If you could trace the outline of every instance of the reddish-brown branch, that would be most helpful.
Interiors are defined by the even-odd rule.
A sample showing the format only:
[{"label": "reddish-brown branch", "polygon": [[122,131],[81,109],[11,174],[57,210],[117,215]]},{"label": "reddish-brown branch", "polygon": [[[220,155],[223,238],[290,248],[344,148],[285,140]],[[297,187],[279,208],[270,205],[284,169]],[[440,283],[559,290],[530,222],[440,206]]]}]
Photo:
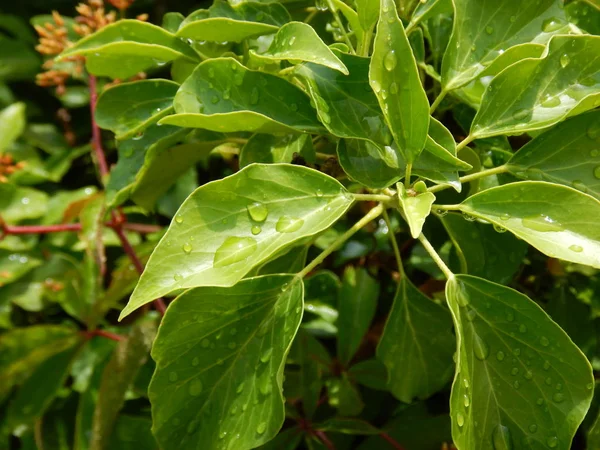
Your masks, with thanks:
[{"label": "reddish-brown branch", "polygon": [[146,234],[154,233],[159,232],[163,229],[161,226],[148,224],[132,223],[125,222],[123,225],[123,229],[130,231]]},{"label": "reddish-brown branch", "polygon": [[95,118],[96,105],[98,97],[96,77],[92,75],[89,75],[90,103],[90,108],[92,128],[92,145],[96,158],[101,180],[103,183],[109,172],[108,166],[102,144],[100,129],[97,125]]},{"label": "reddish-brown branch", "polygon": [[388,442],[394,449],[399,450],[405,450],[403,446],[402,446],[394,439],[388,434],[384,432],[381,432],[379,436]]},{"label": "reddish-brown branch", "polygon": [[[21,225],[17,226],[4,224],[0,223],[0,236],[7,235],[41,234],[64,232],[80,231],[83,226],[79,223],[60,224],[50,225]],[[162,227],[154,225],[135,223],[131,223],[117,224],[111,221],[104,224],[108,227],[115,228],[120,225],[125,230],[141,233],[153,233],[162,230]]]},{"label": "reddish-brown branch", "polygon": [[92,337],[97,336],[103,337],[114,341],[121,341],[126,339],[126,337],[121,335],[110,332],[103,330],[95,329],[97,330],[90,331],[86,331],[82,332],[85,336],[87,339],[91,339]]},{"label": "reddish-brown branch", "polygon": [[317,436],[322,443],[330,450],[336,450],[336,448],[334,444],[330,441],[325,432],[317,430],[312,431],[316,437]]}]

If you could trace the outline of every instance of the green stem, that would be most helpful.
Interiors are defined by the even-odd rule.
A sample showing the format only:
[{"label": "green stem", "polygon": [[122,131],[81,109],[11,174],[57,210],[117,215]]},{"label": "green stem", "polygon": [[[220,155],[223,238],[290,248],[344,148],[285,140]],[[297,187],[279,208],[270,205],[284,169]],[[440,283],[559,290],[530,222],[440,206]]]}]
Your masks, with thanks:
[{"label": "green stem", "polygon": [[342,235],[335,240],[332,244],[308,264],[302,271],[297,274],[298,277],[303,278],[320,264],[332,253],[364,226],[381,215],[384,209],[384,205],[380,204],[374,208]]},{"label": "green stem", "polygon": [[404,184],[407,190],[408,189],[411,187],[410,181],[412,169],[412,163],[407,163],[406,167]]},{"label": "green stem", "polygon": [[327,0],[328,7],[338,25],[344,39],[350,50],[352,54],[356,54],[356,52],[341,20],[338,13],[333,4],[332,0]]},{"label": "green stem", "polygon": [[405,274],[399,249],[395,235],[393,231],[391,222],[389,216],[385,210],[384,210],[382,214],[388,228],[388,233],[397,263],[399,272],[403,278]]},{"label": "green stem", "polygon": [[373,32],[374,32],[375,24],[373,24],[369,29],[364,32],[362,41],[359,45],[359,55],[361,56],[368,57],[370,52],[370,48]]},{"label": "green stem", "polygon": [[[498,174],[504,173],[507,171],[507,167],[504,165],[473,173],[459,178],[461,184],[470,182],[477,179]],[[446,189],[451,186],[445,185],[435,185],[437,186],[429,187],[428,191],[433,193],[441,191]]]},{"label": "green stem", "polygon": [[456,147],[456,151],[457,153],[465,147],[471,142],[475,139],[475,138],[470,135],[463,140],[459,143],[458,143]]},{"label": "green stem", "polygon": [[387,195],[377,194],[353,194],[353,197],[358,201],[373,201],[386,203],[392,200],[392,197]]},{"label": "green stem", "polygon": [[443,88],[442,90],[435,100],[431,106],[430,110],[430,114],[433,114],[439,105],[445,97],[448,92],[448,91],[445,90]]},{"label": "green stem", "polygon": [[418,238],[419,240],[444,274],[446,278],[450,279],[454,277],[453,273],[444,262],[431,244],[423,234],[421,233]]}]

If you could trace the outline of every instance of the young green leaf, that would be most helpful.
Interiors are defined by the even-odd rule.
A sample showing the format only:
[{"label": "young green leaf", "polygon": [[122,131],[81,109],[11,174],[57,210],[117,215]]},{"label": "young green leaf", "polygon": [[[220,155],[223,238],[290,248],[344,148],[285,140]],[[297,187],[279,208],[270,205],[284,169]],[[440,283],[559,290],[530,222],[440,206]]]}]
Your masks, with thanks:
[{"label": "young green leaf", "polygon": [[410,165],[424,148],[428,133],[429,121],[429,103],[425,92],[422,86],[416,62],[402,24],[397,14],[395,2],[391,0],[381,0],[381,10],[369,73],[369,79],[394,138],[398,149]]},{"label": "young green leaf", "polygon": [[[48,207],[49,196],[45,192],[35,189],[27,187],[22,187],[7,183],[0,183],[0,209],[2,217],[7,223],[14,223],[28,219],[37,219],[46,214]],[[22,207],[27,204],[27,208]]]},{"label": "young green leaf", "polygon": [[282,135],[254,134],[248,141],[241,150],[239,155],[240,167],[244,167],[252,163],[292,163],[296,157],[300,157],[310,163],[315,163],[315,152],[312,141],[311,136],[307,134],[290,134]]},{"label": "young green leaf", "polygon": [[343,63],[326,45],[311,26],[300,22],[290,22],[279,29],[266,52],[260,54],[253,51],[253,56],[259,59],[263,59],[268,62],[285,60],[304,61],[322,65],[341,72],[346,75],[350,73]]},{"label": "young green leaf", "polygon": [[267,133],[296,132],[319,132],[323,129],[318,121],[307,97],[298,87],[274,75],[248,69],[232,58],[215,58],[200,64],[181,86],[175,97],[174,106],[177,114],[165,117],[158,123],[223,132],[248,131]]},{"label": "young green leaf", "polygon": [[306,236],[310,236],[326,229],[338,219],[353,203],[353,199],[336,180],[314,170],[299,166],[252,164],[232,176],[200,187],[182,205],[168,231],[156,248],[139,283],[121,317],[155,298],[177,289],[201,286],[232,286],[254,267],[278,251]]},{"label": "young green leaf", "polygon": [[506,287],[472,276],[458,275],[447,282],[446,294],[454,319],[458,343],[456,375],[451,396],[452,434],[458,450],[486,448],[504,449],[519,448],[544,448],[569,449],[574,434],[589,408],[593,392],[593,377],[590,363],[559,326],[555,324],[540,307],[524,295]]},{"label": "young green leaf", "polygon": [[157,120],[173,112],[173,99],[179,87],[177,83],[166,80],[143,80],[117,85],[108,89],[99,97],[96,107],[95,118],[99,127],[113,131],[117,140],[129,139],[140,133]]},{"label": "young green leaf", "polygon": [[[500,2],[473,0],[454,0],[455,13],[452,33],[447,51],[444,56],[442,68],[442,87],[447,91],[461,87],[474,79],[497,57],[515,45],[532,42],[544,44],[555,34],[567,34],[570,30],[563,8],[562,1],[552,0],[543,0],[524,3],[520,0],[505,0]],[[519,72],[519,82],[524,82],[523,77]]]},{"label": "young green leaf", "polygon": [[366,269],[348,266],[344,272],[338,300],[338,308],[339,314],[337,322],[338,334],[337,344],[338,356],[342,365],[347,365],[351,360],[358,349],[365,334],[368,330],[376,311],[379,292],[379,284],[371,277]]},{"label": "young green leaf", "polygon": [[331,378],[326,380],[326,384],[328,396],[328,401],[330,406],[337,409],[340,415],[351,416],[359,415],[364,408],[365,405],[358,390],[345,373],[344,373],[338,378]]},{"label": "young green leaf", "polygon": [[493,79],[481,101],[481,106],[471,126],[471,137],[480,138],[504,134],[516,134],[541,129],[557,123],[570,115],[578,114],[595,107],[599,99],[600,73],[597,66],[600,59],[600,36],[580,35],[578,36],[556,36],[551,39],[544,55],[538,59],[530,58],[514,64],[503,71]]},{"label": "young green leaf", "polygon": [[287,274],[246,279],[230,288],[206,287],[189,290],[177,298],[170,306],[162,322],[152,353],[157,366],[149,391],[152,408],[154,433],[163,449],[196,448],[234,448],[242,450],[254,448],[272,439],[278,432],[284,420],[284,401],[281,391],[285,358],[301,320],[303,289],[301,280]]},{"label": "young green leaf", "polygon": [[376,23],[379,16],[380,5],[378,0],[356,0],[357,10],[360,22],[363,30],[368,30],[375,26]]},{"label": "young green leaf", "polygon": [[23,133],[26,125],[25,104],[18,102],[20,103],[15,103],[1,110],[0,111],[0,152],[4,151],[11,146],[16,139]]},{"label": "young green leaf", "polygon": [[125,79],[151,68],[163,65],[178,58],[185,58],[193,62],[198,61],[198,57],[191,47],[164,29],[155,25],[137,20],[119,20],[78,41],[58,56],[59,60],[75,56],[85,56],[87,70],[94,75]]},{"label": "young green leaf", "polygon": [[[388,385],[393,395],[405,403],[411,403],[415,397],[426,398],[441,389],[451,378],[453,366],[452,357],[455,347],[452,331],[452,322],[447,310],[422,294],[404,275],[398,286],[393,306],[377,349],[377,358],[384,363],[388,371]],[[430,330],[436,330],[433,335]]]},{"label": "young green leaf", "polygon": [[427,0],[425,1],[420,1],[414,11],[407,29],[412,29],[420,23],[438,15],[445,14],[453,14],[453,7],[452,0]]},{"label": "young green leaf", "polygon": [[415,186],[415,188],[408,191],[403,184],[397,182],[397,188],[399,204],[401,211],[403,211],[405,218],[408,223],[412,237],[416,239],[420,234],[426,219],[429,215],[431,211],[431,207],[435,201],[436,197],[433,193],[427,191],[426,185],[422,182],[418,182]]},{"label": "young green leaf", "polygon": [[567,185],[600,199],[600,111],[597,110],[571,118],[535,138],[519,150],[508,162],[506,167],[513,175],[526,179],[547,181]]},{"label": "young green leaf", "polygon": [[207,10],[200,10],[193,13],[182,22],[177,33],[177,37],[190,38],[198,41],[239,42],[248,38],[274,33],[282,26],[291,20],[290,16],[286,8],[278,3],[263,4],[259,2],[245,2],[237,6],[231,6],[225,1],[216,1],[212,7]]},{"label": "young green leaf", "polygon": [[376,97],[368,83],[369,59],[362,57],[335,52],[345,66],[349,71],[349,75],[345,76],[340,72],[321,65],[306,63],[296,68],[295,72],[307,86],[308,92],[315,105],[321,120],[329,132],[339,137],[363,139],[372,141],[381,145],[390,145],[392,137],[383,116]]},{"label": "young green leaf", "polygon": [[531,182],[513,183],[485,190],[468,198],[455,207],[465,214],[491,222],[497,227],[508,230],[549,256],[600,268],[600,228],[596,224],[600,208],[600,202],[595,198],[568,187],[544,182]]},{"label": "young green leaf", "polygon": [[350,178],[368,187],[379,189],[387,187],[393,184],[404,175],[403,171],[397,167],[390,167],[380,153],[383,151],[389,154],[389,158],[394,159],[396,155],[389,146],[385,146],[383,150],[369,141],[356,139],[340,139],[337,146],[337,153],[340,165]]}]

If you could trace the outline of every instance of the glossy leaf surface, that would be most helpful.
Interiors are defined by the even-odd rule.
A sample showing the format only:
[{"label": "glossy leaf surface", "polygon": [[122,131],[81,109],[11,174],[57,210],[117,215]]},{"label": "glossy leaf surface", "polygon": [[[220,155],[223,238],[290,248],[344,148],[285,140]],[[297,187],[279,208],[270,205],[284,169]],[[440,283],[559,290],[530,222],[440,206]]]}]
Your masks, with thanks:
[{"label": "glossy leaf surface", "polygon": [[592,397],[593,379],[590,366],[585,357],[564,332],[546,314],[541,308],[527,297],[509,288],[473,276],[457,275],[446,284],[446,295],[453,315],[458,338],[457,369],[451,396],[452,435],[459,450],[478,448],[496,448],[569,449],[573,435],[584,417]]},{"label": "glossy leaf surface", "polygon": [[600,207],[600,202],[596,199],[571,188],[544,182],[519,182],[488,189],[470,197],[456,208],[469,215],[489,221],[498,227],[504,228],[535,247],[546,255],[600,268],[600,228],[596,225]]},{"label": "glossy leaf surface", "polygon": [[155,250],[139,283],[121,317],[125,316],[138,307],[158,297],[176,289],[210,285],[232,286],[254,267],[278,251],[303,237],[315,234],[327,228],[339,218],[353,202],[352,198],[337,181],[314,170],[298,166],[254,164],[229,177],[200,187],[182,205],[169,229]]},{"label": "glossy leaf surface", "polygon": [[428,135],[429,119],[429,103],[425,92],[421,84],[418,68],[402,23],[399,19],[394,1],[390,0],[381,0],[381,10],[369,72],[370,84],[377,97],[387,123],[393,135],[398,149],[409,164],[413,162],[422,150]]},{"label": "glossy leaf surface", "polygon": [[192,74],[181,86],[175,97],[174,103],[176,114],[162,119],[160,123],[222,132],[245,131],[268,133],[275,133],[295,131],[308,132],[317,132],[322,129],[306,95],[297,87],[286,81],[273,75],[248,69],[232,58],[220,58],[207,61],[199,65]]},{"label": "glossy leaf surface", "polygon": [[170,307],[162,322],[152,353],[158,365],[150,387],[150,399],[153,405],[154,431],[162,448],[169,449],[187,448],[200,450],[206,448],[250,449],[268,441],[276,435],[284,420],[284,399],[281,395],[284,361],[301,319],[303,289],[302,282],[290,276],[277,275],[247,279],[230,288],[203,287],[190,290],[178,297]]},{"label": "glossy leaf surface", "polygon": [[0,111],[0,152],[1,152],[10,147],[15,140],[19,137],[24,130],[26,125],[25,108],[25,103],[15,103],[5,108]]},{"label": "glossy leaf surface", "polygon": [[416,239],[420,234],[426,219],[429,215],[431,211],[431,207],[436,199],[434,194],[426,190],[426,186],[423,183],[420,190],[414,189],[408,192],[402,183],[397,183],[397,189],[400,209],[404,212],[404,216],[408,223],[412,237]]},{"label": "glossy leaf surface", "polygon": [[340,164],[350,178],[370,188],[385,188],[395,183],[403,175],[402,169],[391,167],[387,164],[381,156],[381,151],[391,153],[388,157],[393,159],[395,155],[390,147],[386,147],[382,150],[368,141],[356,139],[341,139],[338,144],[337,149],[337,153]]},{"label": "glossy leaf surface", "polygon": [[292,134],[282,135],[254,134],[248,141],[240,151],[240,167],[244,167],[252,163],[292,163],[294,159],[300,157],[310,163],[314,163],[315,159],[315,153],[310,134]]},{"label": "glossy leaf surface", "polygon": [[[377,358],[384,363],[388,371],[388,385],[393,395],[405,403],[411,403],[414,398],[427,398],[447,383],[451,377],[453,368],[452,356],[455,350],[455,345],[452,333],[452,322],[448,311],[425,296],[403,275],[398,287],[392,309],[389,316],[377,350]],[[436,330],[435,335],[430,334],[432,329]]]}]

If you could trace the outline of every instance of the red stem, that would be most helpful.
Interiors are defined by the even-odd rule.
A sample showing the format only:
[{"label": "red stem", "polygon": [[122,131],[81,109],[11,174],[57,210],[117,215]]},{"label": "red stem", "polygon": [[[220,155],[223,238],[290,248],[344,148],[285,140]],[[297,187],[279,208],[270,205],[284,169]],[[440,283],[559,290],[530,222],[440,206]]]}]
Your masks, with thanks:
[{"label": "red stem", "polygon": [[108,175],[109,171],[104,151],[102,145],[100,129],[97,125],[95,117],[95,112],[97,100],[98,98],[96,77],[92,75],[89,75],[90,103],[90,108],[92,128],[92,144],[96,157],[101,180],[103,183]]},{"label": "red stem", "polygon": [[162,226],[148,224],[130,223],[126,222],[122,225],[124,229],[135,232],[148,234],[162,231]]},{"label": "red stem", "polygon": [[[8,225],[0,225],[1,234],[6,235],[40,234],[60,232],[79,231],[83,228],[80,223],[70,223],[68,224],[42,225],[22,225],[18,226]],[[162,230],[162,227],[154,225],[133,223],[124,223],[121,228],[131,231],[141,233],[154,233]],[[108,222],[104,224],[111,228],[115,228],[120,225],[113,222]]]},{"label": "red stem", "polygon": [[95,336],[98,336],[106,338],[115,341],[122,341],[126,339],[126,337],[111,332],[95,329],[97,330],[83,332],[84,335],[89,339]]},{"label": "red stem", "polygon": [[314,430],[313,432],[329,450],[336,450],[336,448],[334,444],[329,439],[325,433],[325,432],[317,430]]},{"label": "red stem", "polygon": [[403,446],[402,446],[396,441],[388,434],[384,432],[380,432],[380,437],[387,441],[394,449],[399,450],[405,450]]}]

